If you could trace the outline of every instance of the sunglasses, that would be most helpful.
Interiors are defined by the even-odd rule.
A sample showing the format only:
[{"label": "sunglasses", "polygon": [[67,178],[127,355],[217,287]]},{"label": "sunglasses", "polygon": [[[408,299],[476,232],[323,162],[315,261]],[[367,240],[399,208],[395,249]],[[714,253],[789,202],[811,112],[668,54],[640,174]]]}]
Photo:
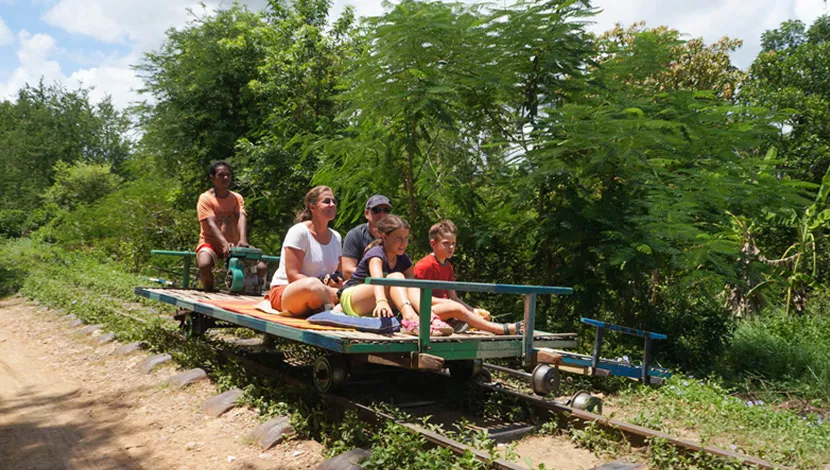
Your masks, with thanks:
[{"label": "sunglasses", "polygon": [[371,208],[372,214],[376,214],[383,213],[387,214],[391,213],[391,208],[385,207],[375,207]]},{"label": "sunglasses", "polygon": [[336,198],[330,198],[328,197],[318,201],[324,204],[331,204],[338,205],[338,199]]}]

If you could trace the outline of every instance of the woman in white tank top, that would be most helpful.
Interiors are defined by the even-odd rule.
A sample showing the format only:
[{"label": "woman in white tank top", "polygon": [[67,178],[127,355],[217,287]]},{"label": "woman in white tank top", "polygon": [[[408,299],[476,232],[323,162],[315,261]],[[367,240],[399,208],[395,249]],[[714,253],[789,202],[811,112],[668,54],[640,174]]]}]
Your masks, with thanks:
[{"label": "woman in white tank top", "polygon": [[297,216],[298,223],[291,227],[287,233],[281,248],[280,265],[272,280],[269,298],[273,309],[296,316],[303,316],[329,308],[337,303],[337,290],[342,287],[343,279],[340,273],[340,262],[342,247],[340,234],[327,226],[336,217],[337,203],[331,188],[325,186],[318,186],[309,190],[304,199],[304,208]]}]

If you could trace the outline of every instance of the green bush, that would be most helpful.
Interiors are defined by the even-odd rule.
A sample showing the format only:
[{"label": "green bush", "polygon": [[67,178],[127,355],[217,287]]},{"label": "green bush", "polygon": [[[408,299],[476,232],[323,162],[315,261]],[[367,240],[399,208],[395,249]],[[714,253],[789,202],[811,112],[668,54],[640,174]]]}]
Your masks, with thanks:
[{"label": "green bush", "polygon": [[779,310],[768,315],[741,322],[736,331],[732,343],[725,356],[724,365],[728,375],[738,374],[742,378],[758,378],[775,383],[784,388],[797,389],[812,396],[830,399],[830,317],[818,314],[806,314],[797,316],[787,315]]},{"label": "green bush", "polygon": [[45,201],[64,207],[73,207],[92,203],[111,193],[117,189],[121,182],[121,178],[113,173],[111,164],[96,164],[80,161],[71,165],[63,161],[58,161],[54,167],[55,174],[54,183],[44,194]]},{"label": "green bush", "polygon": [[0,236],[12,238],[20,237],[26,230],[26,222],[27,216],[26,211],[14,209],[0,209]]},{"label": "green bush", "polygon": [[186,249],[195,247],[199,228],[194,211],[183,211],[172,208],[169,198],[177,185],[170,181],[147,178],[133,181],[89,206],[81,206],[54,219],[38,232],[39,238],[55,242],[67,248],[84,248],[93,247],[105,256],[120,260],[133,269],[139,269],[145,266],[149,258],[151,249]]}]

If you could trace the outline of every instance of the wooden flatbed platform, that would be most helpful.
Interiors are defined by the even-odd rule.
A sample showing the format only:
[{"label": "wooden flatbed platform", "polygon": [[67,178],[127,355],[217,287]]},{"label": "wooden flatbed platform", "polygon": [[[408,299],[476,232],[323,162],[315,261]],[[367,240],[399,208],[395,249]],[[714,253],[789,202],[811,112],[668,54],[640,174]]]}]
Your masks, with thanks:
[{"label": "wooden flatbed platform", "polygon": [[[361,332],[350,329],[334,330],[304,329],[229,310],[209,303],[216,301],[239,301],[250,300],[250,306],[263,300],[259,297],[182,289],[139,287],[134,291],[138,295],[173,305],[212,318],[298,342],[320,347],[335,353],[348,354],[406,354],[419,352],[419,337],[401,333],[383,334]],[[433,337],[429,339],[428,353],[448,360],[458,360],[523,357],[523,335],[496,335],[477,331],[442,337]],[[532,345],[537,348],[570,349],[577,347],[576,333],[551,333],[538,331],[533,332]]]}]

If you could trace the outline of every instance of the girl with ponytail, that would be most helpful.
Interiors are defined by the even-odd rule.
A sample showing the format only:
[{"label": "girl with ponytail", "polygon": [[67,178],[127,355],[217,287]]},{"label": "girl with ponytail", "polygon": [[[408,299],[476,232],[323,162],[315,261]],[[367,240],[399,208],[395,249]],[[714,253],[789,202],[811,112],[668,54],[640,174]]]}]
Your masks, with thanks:
[{"label": "girl with ponytail", "polygon": [[[412,334],[418,335],[418,312],[411,302],[409,290],[418,290],[399,287],[389,287],[363,284],[366,277],[410,279],[414,277],[412,260],[405,252],[408,245],[410,225],[398,215],[388,215],[377,223],[376,227],[381,237],[369,245],[351,277],[346,283],[340,297],[340,304],[336,309],[353,316],[361,316],[372,315],[378,317],[390,317],[394,315],[393,308],[401,312],[403,331]],[[431,334],[439,336],[452,334],[453,328],[434,315],[431,321]]]},{"label": "girl with ponytail", "polygon": [[[375,225],[382,236],[370,244],[350,279],[345,283],[340,298],[340,304],[334,309],[355,316],[365,316],[390,317],[394,315],[393,308],[401,313],[402,332],[418,335],[419,327],[420,289],[372,285],[364,284],[365,277],[409,279],[414,279],[414,268],[410,257],[405,253],[408,243],[410,225],[398,215],[388,215]],[[504,325],[488,321],[455,300],[432,297],[432,316],[430,322],[430,334],[436,336],[447,336],[453,334],[453,329],[445,320],[454,319],[468,324],[472,327],[498,335],[520,334],[522,327],[521,322]]]}]

